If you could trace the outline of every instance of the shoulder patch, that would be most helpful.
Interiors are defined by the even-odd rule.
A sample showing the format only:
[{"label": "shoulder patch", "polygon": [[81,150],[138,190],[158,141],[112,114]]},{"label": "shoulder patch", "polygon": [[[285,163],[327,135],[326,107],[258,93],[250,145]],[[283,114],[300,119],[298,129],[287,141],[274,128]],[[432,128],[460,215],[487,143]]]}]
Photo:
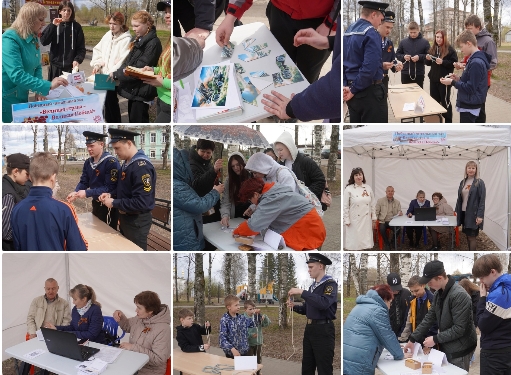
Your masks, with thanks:
[{"label": "shoulder patch", "polygon": [[146,161],[145,160],[141,160],[139,161],[138,162],[138,166],[142,166],[146,165]]},{"label": "shoulder patch", "polygon": [[111,169],[110,175],[111,173],[111,178],[110,178],[112,182],[116,182],[117,181],[118,171],[117,169]]},{"label": "shoulder patch", "polygon": [[110,162],[111,163],[115,163],[115,158],[111,157],[113,158],[109,158]]},{"label": "shoulder patch", "polygon": [[151,178],[150,174],[144,174],[141,178],[144,185],[144,191],[149,192],[150,192],[152,188],[151,183]]},{"label": "shoulder patch", "polygon": [[331,295],[333,291],[333,286],[326,286],[324,292],[325,295]]}]

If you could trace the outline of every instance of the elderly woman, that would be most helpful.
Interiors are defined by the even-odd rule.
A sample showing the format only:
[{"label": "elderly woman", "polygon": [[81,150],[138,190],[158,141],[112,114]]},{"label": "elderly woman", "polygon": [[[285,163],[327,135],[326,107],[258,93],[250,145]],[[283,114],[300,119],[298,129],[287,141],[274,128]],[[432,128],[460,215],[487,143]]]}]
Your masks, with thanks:
[{"label": "elderly woman", "polygon": [[[309,157],[299,152],[290,133],[288,132],[283,132],[274,143],[274,145],[276,152],[283,164],[294,172],[297,178],[301,181],[317,196],[318,200],[321,200],[326,184],[325,176],[319,166]],[[324,212],[327,208],[326,204],[321,205]]]},{"label": "elderly woman", "polygon": [[370,185],[366,184],[366,180],[362,168],[353,168],[347,185],[344,192],[344,205],[343,209],[344,223],[346,227],[345,246],[346,250],[356,250],[369,249],[374,246],[373,233],[372,229],[375,228],[376,222],[375,199]]},{"label": "elderly woman", "polygon": [[[452,207],[448,204],[446,200],[441,193],[437,192],[432,194],[433,207],[436,207],[436,216],[452,216],[454,211]],[[431,236],[433,245],[428,251],[439,250],[441,249],[438,237],[438,234],[448,234],[450,231],[450,227],[440,226],[433,227],[428,227],[430,231]]]},{"label": "elderly woman", "polygon": [[27,103],[30,90],[36,93],[36,100],[44,100],[44,96],[49,94],[50,89],[54,89],[61,85],[67,86],[67,80],[59,77],[55,78],[50,82],[42,79],[41,53],[38,36],[45,24],[45,20],[48,11],[45,7],[35,2],[27,2],[20,9],[17,17],[11,26],[2,36],[2,122],[12,122],[12,104]]},{"label": "elderly woman", "polygon": [[229,219],[244,216],[244,212],[249,208],[250,204],[246,202],[240,201],[239,194],[242,183],[250,178],[250,174],[245,168],[245,158],[240,152],[235,152],[229,157],[228,164],[228,176],[225,182],[225,189],[221,201],[220,207],[221,221],[221,225],[228,227],[229,225]]},{"label": "elderly woman", "polygon": [[66,326],[55,326],[48,322],[44,322],[43,326],[47,328],[74,333],[78,339],[86,339],[94,342],[101,343],[105,343],[105,335],[102,329],[103,325],[103,317],[101,309],[101,305],[96,299],[95,291],[89,286],[78,283],[69,293],[75,306],[72,310],[72,317],[70,325]]},{"label": "elderly woman", "polygon": [[[355,306],[348,316],[343,327],[343,375],[374,375],[376,366],[384,347],[388,350],[395,360],[402,360],[405,356],[391,327],[389,316],[389,309],[394,296],[392,291],[387,283],[375,286],[364,295],[357,297]],[[411,357],[411,353],[407,353],[405,357]]]},{"label": "elderly woman", "polygon": [[479,178],[477,164],[473,161],[469,161],[466,165],[464,178],[460,183],[458,191],[458,196],[455,209],[457,216],[457,226],[462,225],[462,231],[466,234],[468,245],[468,250],[476,250],[476,240],[480,229],[483,229],[483,223],[485,208],[485,201],[486,191],[484,181]]},{"label": "elderly woman", "polygon": [[257,206],[257,209],[248,220],[239,225],[234,231],[234,235],[250,236],[255,235],[268,228],[280,234],[284,239],[287,246],[295,250],[307,250],[316,249],[322,245],[326,236],[326,231],[322,219],[308,199],[293,191],[291,187],[274,183],[265,183],[262,178],[250,178],[243,183],[239,194],[241,201],[248,201]]},{"label": "elderly woman", "polygon": [[138,371],[138,375],[164,375],[166,370],[166,364],[171,352],[170,309],[167,305],[161,303],[160,299],[157,293],[150,291],[143,291],[134,297],[136,316],[128,319],[121,310],[117,310],[113,313],[113,317],[119,324],[122,329],[130,334],[129,339],[129,343],[121,342],[120,348],[149,355],[149,361],[143,368]]}]

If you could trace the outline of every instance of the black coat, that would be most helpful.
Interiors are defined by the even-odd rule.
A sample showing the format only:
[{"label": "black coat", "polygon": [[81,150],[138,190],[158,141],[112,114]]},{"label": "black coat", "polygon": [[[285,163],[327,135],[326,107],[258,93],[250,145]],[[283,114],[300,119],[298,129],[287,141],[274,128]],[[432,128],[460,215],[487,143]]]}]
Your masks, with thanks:
[{"label": "black coat", "polygon": [[455,210],[457,217],[457,226],[463,225],[467,228],[474,229],[478,228],[482,230],[484,225],[484,221],[477,226],[476,223],[476,218],[484,218],[485,206],[485,201],[486,191],[484,181],[481,179],[475,179],[469,190],[468,200],[465,213],[465,223],[461,223],[462,207],[463,201],[462,192],[466,179],[463,179],[460,183],[458,191],[458,197]]},{"label": "black coat", "polygon": [[[396,58],[404,63],[404,67],[401,73],[403,74],[410,75],[425,76],[425,68],[424,63],[426,55],[430,49],[430,45],[428,41],[422,37],[420,32],[417,38],[413,38],[407,37],[401,41],[396,52]],[[413,56],[418,55],[420,59],[415,63],[411,61],[406,63],[405,62],[404,55],[409,55]],[[411,72],[409,71],[411,66]]]},{"label": "black coat", "polygon": [[[448,50],[448,54],[443,58],[442,64],[438,65],[436,62],[426,59],[425,62],[426,65],[431,66],[430,73],[429,71],[428,76],[432,82],[436,82],[439,83],[440,78],[444,77],[449,73],[453,73],[454,69],[453,63],[458,61],[458,57],[456,52],[452,46],[449,46]],[[438,54],[433,55],[438,57]]]},{"label": "black coat", "polygon": [[[81,25],[75,21],[70,22],[63,22],[56,26],[51,23],[43,30],[40,39],[42,45],[47,47],[51,42],[50,53],[50,64],[62,68],[68,68],[76,61],[81,64],[85,57],[86,51],[84,34]],[[57,42],[57,29],[59,30],[58,43]]]},{"label": "black coat", "polygon": [[193,323],[191,327],[186,327],[180,326],[176,327],[177,332],[176,339],[180,348],[184,352],[205,352],[202,336],[207,334],[206,328],[199,325],[200,324]]},{"label": "black coat", "polygon": [[[144,83],[139,79],[129,77],[124,75],[123,70],[128,66],[140,68],[147,66],[153,67],[157,65],[160,56],[162,52],[162,46],[153,27],[147,34],[134,43],[133,47],[121,66],[114,74],[115,78],[119,80],[120,83],[117,89],[120,95],[130,100],[141,101],[148,101],[152,100],[158,95],[155,87]],[[132,43],[136,38],[135,36]]]}]

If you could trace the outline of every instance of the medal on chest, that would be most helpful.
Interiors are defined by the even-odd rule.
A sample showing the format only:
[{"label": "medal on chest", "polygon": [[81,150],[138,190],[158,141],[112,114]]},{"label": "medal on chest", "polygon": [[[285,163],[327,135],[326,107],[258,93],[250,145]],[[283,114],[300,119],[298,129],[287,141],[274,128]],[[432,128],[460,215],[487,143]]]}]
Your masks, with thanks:
[{"label": "medal on chest", "polygon": [[366,196],[370,196],[369,195],[366,189],[365,188],[362,194],[362,197]]}]

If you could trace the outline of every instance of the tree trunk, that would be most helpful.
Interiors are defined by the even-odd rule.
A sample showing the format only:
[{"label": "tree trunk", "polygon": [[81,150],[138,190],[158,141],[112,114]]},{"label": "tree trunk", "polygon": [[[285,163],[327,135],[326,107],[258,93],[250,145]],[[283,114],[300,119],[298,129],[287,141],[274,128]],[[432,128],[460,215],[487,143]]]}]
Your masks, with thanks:
[{"label": "tree trunk", "polygon": [[320,168],[321,164],[321,154],[322,138],[322,134],[323,126],[321,125],[314,125],[314,142],[313,159]]},{"label": "tree trunk", "polygon": [[211,295],[212,277],[212,264],[214,257],[213,258],[211,252],[209,252],[208,257],[208,277],[209,281],[208,290],[208,304],[212,305],[211,304]]},{"label": "tree trunk", "polygon": [[255,253],[249,253],[248,255],[247,253],[248,269],[248,282],[247,299],[250,299],[255,302],[256,301],[255,297],[256,293],[256,260],[257,254]]},{"label": "tree trunk", "polygon": [[[414,13],[415,7],[414,0],[410,0],[410,21],[414,21]],[[422,28],[421,30],[423,31]]]},{"label": "tree trunk", "polygon": [[499,46],[500,35],[499,30],[500,32],[499,23],[500,25],[499,18],[499,12],[500,0],[494,0],[494,5],[493,16],[494,14],[493,23],[494,28],[493,31],[493,39],[497,46]]},{"label": "tree trunk", "polygon": [[38,126],[37,124],[35,125],[31,125],[31,127],[33,134],[33,154],[35,154],[37,149],[37,140]]},{"label": "tree trunk", "polygon": [[174,147],[180,150],[181,149],[183,149],[183,145],[179,135],[177,132],[174,132]]},{"label": "tree trunk", "polygon": [[381,284],[381,258],[382,254],[381,253],[377,253],[376,257],[377,263],[377,277],[376,284]]},{"label": "tree trunk", "polygon": [[360,259],[359,277],[361,294],[365,294],[367,291],[367,287],[368,287],[367,283],[368,261],[368,253],[362,253]]},{"label": "tree trunk", "polygon": [[190,149],[191,145],[191,139],[189,137],[185,136],[183,139],[182,143],[183,149],[188,150]]},{"label": "tree trunk", "polygon": [[287,303],[286,305],[288,299],[286,287],[287,285],[288,264],[288,260],[287,253],[278,254],[279,259],[280,277],[279,276],[280,282],[279,311],[279,328],[287,328]]},{"label": "tree trunk", "polygon": [[295,125],[295,146],[298,147],[299,143],[298,144],[299,129],[299,125]]},{"label": "tree trunk", "polygon": [[44,152],[48,152],[48,126],[46,125],[44,125],[44,129],[43,146],[43,150]]},{"label": "tree trunk", "polygon": [[511,274],[511,254],[509,255],[508,268],[508,274]]},{"label": "tree trunk", "polygon": [[166,125],[165,127],[166,139],[165,146],[162,163],[162,169],[164,170],[168,169],[168,165],[167,161],[169,153],[170,147],[171,127],[171,125]]},{"label": "tree trunk", "polygon": [[390,273],[398,273],[400,268],[399,261],[399,254],[393,253],[391,253],[390,256]]},{"label": "tree trunk", "polygon": [[191,291],[190,284],[190,272],[192,260],[192,256],[190,253],[188,256],[187,279],[186,282],[186,294],[187,302],[189,302],[190,298],[190,289]]},{"label": "tree trunk", "polygon": [[338,147],[339,137],[339,125],[332,125],[330,152],[328,162],[327,173],[328,181],[332,182],[336,180],[336,176],[337,166],[336,168],[337,160]]},{"label": "tree trunk", "polygon": [[225,267],[224,279],[225,291],[225,295],[227,295],[231,293],[231,273],[232,257],[232,253],[226,253],[224,257]]},{"label": "tree trunk", "polygon": [[347,280],[346,291],[347,297],[351,297],[351,285],[352,271],[351,266],[350,259],[348,256],[347,278],[345,279]]},{"label": "tree trunk", "polygon": [[423,13],[422,0],[417,0],[418,10],[419,14],[420,26],[421,30],[424,32],[425,25],[424,24],[424,18]]},{"label": "tree trunk", "polygon": [[177,253],[175,253],[174,256],[174,276],[175,282],[174,280],[175,288],[175,301],[177,302],[179,301],[178,286],[178,281],[177,274],[178,276],[177,267]]},{"label": "tree trunk", "polygon": [[194,294],[194,312],[197,322],[202,325],[205,321],[205,298],[204,300],[205,283],[203,265],[203,253],[195,253],[195,271]]},{"label": "tree trunk", "polygon": [[475,11],[475,0],[471,0],[471,7],[470,14],[476,14],[474,13]]},{"label": "tree trunk", "polygon": [[357,268],[355,255],[352,253],[350,253],[349,257],[351,273],[355,287],[356,295],[357,296],[361,295],[361,292],[359,280],[359,273]]},{"label": "tree trunk", "polygon": [[67,157],[65,156],[67,155],[66,150],[67,141],[68,137],[69,129],[69,125],[64,125],[65,129],[64,136],[64,162],[62,171],[65,172],[66,172]]},{"label": "tree trunk", "polygon": [[401,278],[401,284],[406,287],[410,278],[411,278],[412,266],[411,257],[411,253],[403,253],[401,257],[401,270],[400,274]]},{"label": "tree trunk", "polygon": [[491,0],[483,0],[483,4],[484,24],[487,30],[490,34],[494,34],[492,16],[491,11],[492,13],[491,4]]}]

